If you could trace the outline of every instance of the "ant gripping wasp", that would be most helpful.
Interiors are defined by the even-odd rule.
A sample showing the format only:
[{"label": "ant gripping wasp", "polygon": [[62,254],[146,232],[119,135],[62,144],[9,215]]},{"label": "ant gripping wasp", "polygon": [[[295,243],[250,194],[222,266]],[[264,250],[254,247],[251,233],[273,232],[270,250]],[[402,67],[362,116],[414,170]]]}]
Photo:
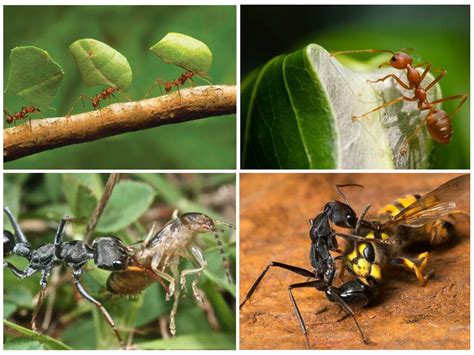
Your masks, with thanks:
[{"label": "ant gripping wasp", "polygon": [[[314,288],[325,293],[328,300],[337,304],[353,319],[364,343],[368,344],[369,340],[365,336],[349,304],[366,305],[377,296],[378,289],[373,285],[367,284],[358,279],[349,281],[338,287],[332,285],[335,275],[335,260],[330,251],[338,251],[336,236],[362,241],[366,239],[363,237],[335,232],[329,223],[332,223],[339,227],[357,230],[368,224],[363,218],[370,205],[366,207],[363,213],[357,218],[356,214],[350,206],[349,202],[340,189],[345,186],[363,186],[351,184],[349,185],[336,185],[337,192],[342,196],[346,203],[338,201],[331,201],[326,204],[322,213],[318,214],[314,219],[310,219],[310,237],[311,241],[310,252],[310,261],[313,271],[291,265],[273,261],[264,269],[250,288],[240,305],[240,310],[252,296],[271,267],[276,267],[284,269],[312,280],[289,285],[288,290],[290,299],[306,341],[306,348],[311,349],[306,326],[295,299],[292,290],[296,288]],[[375,243],[387,244],[391,242],[386,240],[375,240]]]},{"label": "ant gripping wasp", "polygon": [[[174,295],[174,300],[170,316],[169,328],[172,335],[176,334],[175,318],[177,311],[180,293],[180,289],[186,289],[186,275],[197,275],[192,282],[193,295],[200,303],[204,303],[204,296],[198,285],[202,272],[207,266],[207,261],[202,250],[195,242],[197,234],[211,232],[214,236],[223,261],[228,282],[233,283],[229,263],[218,233],[217,225],[222,225],[235,229],[234,225],[215,219],[201,213],[193,212],[183,214],[179,217],[175,214],[172,220],[167,223],[160,231],[156,232],[154,225],[140,248],[131,257],[129,265],[126,269],[111,273],[107,281],[107,289],[112,293],[119,295],[134,295],[141,292],[158,278],[168,281],[169,285],[166,295],[167,300]],[[179,271],[179,265],[182,258],[189,260],[196,267]]]},{"label": "ant gripping wasp", "polygon": [[4,207],[4,211],[9,219],[15,233],[4,229],[4,240],[3,244],[4,258],[12,254],[25,258],[29,263],[26,269],[22,271],[8,261],[3,261],[3,267],[11,270],[14,275],[20,279],[31,277],[37,272],[41,273],[39,300],[34,311],[31,323],[33,331],[37,331],[36,318],[40,309],[48,282],[48,278],[53,268],[63,264],[71,268],[73,281],[79,294],[97,307],[113,331],[122,348],[125,349],[125,345],[112,318],[102,304],[91,296],[84,288],[80,282],[84,266],[89,260],[93,260],[98,268],[110,271],[124,270],[128,267],[129,261],[128,251],[119,238],[115,237],[100,237],[95,239],[90,246],[82,241],[76,240],[69,242],[63,241],[63,235],[66,223],[72,218],[64,216],[61,220],[54,239],[54,243],[45,244],[33,249],[8,207]]},{"label": "ant gripping wasp", "polygon": [[[469,186],[469,175],[463,175],[448,181],[422,196],[418,195],[408,195],[381,209],[378,215],[379,219],[365,223],[359,234],[367,239],[361,242],[356,241],[350,249],[339,258],[344,259],[344,267],[352,274],[367,285],[376,285],[382,281],[381,267],[383,264],[399,266],[409,269],[415,274],[421,286],[425,284],[434,271],[423,274],[428,262],[429,253],[426,251],[413,256],[406,255],[406,249],[415,243],[424,242],[434,246],[447,242],[453,237],[455,229],[452,223],[444,219],[454,214],[468,214],[463,211],[455,210],[456,204],[454,200],[466,192]],[[390,240],[394,239],[395,243],[388,245],[374,244],[373,240]]]}]

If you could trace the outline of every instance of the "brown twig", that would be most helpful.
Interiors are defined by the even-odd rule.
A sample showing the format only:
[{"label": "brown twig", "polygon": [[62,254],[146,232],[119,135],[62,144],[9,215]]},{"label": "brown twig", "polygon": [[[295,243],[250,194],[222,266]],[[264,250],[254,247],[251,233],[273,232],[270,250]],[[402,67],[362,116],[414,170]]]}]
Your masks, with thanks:
[{"label": "brown twig", "polygon": [[111,173],[108,179],[101,198],[92,215],[86,228],[84,236],[84,242],[87,243],[89,242],[95,230],[97,224],[104,210],[106,205],[109,200],[112,193],[114,187],[120,178],[120,173]]},{"label": "brown twig", "polygon": [[167,95],[139,101],[112,104],[102,109],[71,116],[33,120],[30,126],[24,124],[4,130],[4,161],[10,161],[54,148],[91,141],[127,132],[131,132],[164,125],[215,116],[230,114],[236,112],[236,86],[204,86],[186,89]]}]

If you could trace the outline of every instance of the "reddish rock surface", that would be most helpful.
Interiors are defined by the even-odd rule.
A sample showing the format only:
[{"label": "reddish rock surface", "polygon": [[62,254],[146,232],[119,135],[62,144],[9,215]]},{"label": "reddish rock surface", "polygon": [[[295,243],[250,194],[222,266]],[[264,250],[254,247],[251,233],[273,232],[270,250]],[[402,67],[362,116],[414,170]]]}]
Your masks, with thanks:
[{"label": "reddish rock surface", "polygon": [[[434,274],[425,287],[420,287],[414,275],[396,268],[384,269],[381,300],[373,306],[356,311],[359,322],[372,344],[366,345],[362,343],[353,321],[336,305],[329,302],[323,293],[312,289],[297,289],[294,293],[308,328],[312,349],[470,349],[470,255],[469,220],[462,216],[456,216],[457,237],[454,241],[431,250],[428,269],[434,269]],[[357,183],[365,185],[365,189],[351,188],[345,190],[353,208],[359,213],[368,203],[372,203],[371,216],[381,207],[408,193],[424,193],[460,174],[316,174],[241,174],[240,229],[240,297],[242,298],[258,275],[271,260],[283,262],[310,269],[309,258],[309,228],[308,219],[320,212],[326,202],[338,198],[333,184]],[[240,312],[240,349],[305,349],[304,337],[299,326],[288,296],[287,286],[292,283],[305,281],[303,277],[275,268],[269,272],[254,296]],[[469,195],[467,192],[458,202],[459,208],[469,212]]]}]

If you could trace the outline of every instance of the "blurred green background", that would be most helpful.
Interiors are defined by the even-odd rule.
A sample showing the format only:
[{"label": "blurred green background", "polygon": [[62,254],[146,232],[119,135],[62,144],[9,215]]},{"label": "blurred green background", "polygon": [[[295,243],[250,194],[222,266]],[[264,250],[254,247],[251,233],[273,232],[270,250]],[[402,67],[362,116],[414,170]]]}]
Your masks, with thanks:
[{"label": "blurred green background", "polygon": [[[433,67],[447,69],[447,74],[440,82],[444,97],[460,94],[470,95],[470,9],[469,5],[461,6],[415,6],[403,5],[399,6],[379,5],[331,6],[319,5],[315,6],[241,6],[241,67],[242,79],[253,69],[278,55],[291,52],[301,48],[310,43],[320,44],[329,51],[373,48],[378,49],[389,49],[395,51],[405,48],[414,48],[413,56],[417,62],[429,61],[433,63]],[[460,111],[453,118],[453,138],[449,145],[436,144],[432,157],[432,168],[445,169],[468,169],[470,165],[470,108],[469,98]],[[449,112],[455,108],[459,101],[443,102],[443,109]],[[352,57],[362,60],[367,60],[374,56],[369,54],[357,54]]]},{"label": "blurred green background", "polygon": [[[213,62],[209,74],[214,84],[236,84],[236,21],[235,6],[4,6],[4,87],[8,78],[10,50],[17,46],[34,45],[47,51],[65,70],[65,78],[52,105],[57,111],[51,110],[44,115],[50,117],[66,114],[81,93],[94,97],[103,87],[85,87],[69,50],[70,43],[81,38],[92,38],[105,42],[126,56],[133,70],[133,81],[128,93],[133,99],[141,99],[155,80],[174,80],[183,72],[182,68],[163,63],[148,49],[169,32],[184,33],[205,42],[213,52]],[[93,142],[70,146],[43,153],[5,164],[7,169],[35,169],[39,168],[72,169],[147,168],[182,169],[226,169],[235,168],[236,131],[235,114],[223,117],[215,117],[119,135]],[[26,104],[22,99],[4,94],[4,104],[10,111],[17,112]],[[89,102],[84,109],[80,101],[73,112],[84,112],[92,109]],[[195,78],[195,85],[207,85],[205,81]],[[157,87],[153,94],[160,95]]]},{"label": "blurred green background", "polygon": [[[195,301],[190,286],[192,277],[188,278],[188,295],[181,294],[176,320],[177,332],[175,339],[171,338],[168,329],[168,318],[172,303],[165,301],[165,291],[159,283],[154,283],[137,297],[111,297],[105,289],[106,280],[110,272],[98,269],[91,260],[86,264],[81,281],[87,291],[109,311],[124,339],[131,337],[133,347],[141,349],[235,349],[236,326],[235,317],[235,284],[227,283],[220,255],[213,235],[200,233],[195,242],[201,247],[208,261],[208,267],[204,270],[199,286],[204,291],[207,301],[204,308]],[[92,237],[116,235],[126,244],[138,248],[155,221],[160,229],[171,217],[174,209],[179,209],[180,213],[196,211],[235,224],[236,214],[235,174],[122,174]],[[32,313],[37,301],[36,297],[40,290],[40,274],[20,281],[9,270],[4,268],[4,319],[24,328],[12,330],[12,326],[4,325],[4,349],[62,349],[67,346],[76,349],[118,349],[118,344],[114,334],[94,305],[80,296],[71,282],[71,269],[60,266],[54,269],[49,279],[48,294],[39,314],[37,324],[43,328],[43,336],[29,334]],[[66,214],[75,217],[74,223],[68,223],[64,240],[82,240],[87,222],[103,191],[108,174],[4,174],[4,205],[9,206],[33,247],[52,242],[61,217]],[[235,232],[225,227],[220,233],[234,278],[236,265]],[[27,259],[8,255],[8,260],[22,270],[27,266]],[[13,231],[9,221],[4,217],[4,229]],[[180,270],[191,266],[187,261],[180,264]]]}]

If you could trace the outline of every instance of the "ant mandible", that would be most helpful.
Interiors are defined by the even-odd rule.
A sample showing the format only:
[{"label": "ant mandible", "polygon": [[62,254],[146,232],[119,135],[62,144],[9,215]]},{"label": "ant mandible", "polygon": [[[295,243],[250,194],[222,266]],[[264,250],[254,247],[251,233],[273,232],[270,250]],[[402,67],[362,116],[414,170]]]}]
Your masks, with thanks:
[{"label": "ant mandible", "polygon": [[31,117],[28,116],[30,113],[39,112],[41,111],[37,108],[33,106],[26,106],[28,107],[23,107],[19,112],[12,114],[10,114],[5,108],[3,113],[7,116],[6,121],[9,124],[11,124],[18,120],[29,118],[30,126],[31,129]]},{"label": "ant mandible", "polygon": [[[419,123],[414,132],[407,140],[407,143],[417,135],[424,124],[426,124],[427,129],[432,138],[437,142],[443,144],[449,144],[452,134],[452,125],[450,115],[445,111],[441,109],[437,109],[435,105],[448,101],[460,99],[461,100],[457,107],[451,112],[451,116],[454,116],[467,99],[467,95],[463,94],[448,97],[432,101],[428,101],[427,96],[428,91],[445,76],[446,71],[442,70],[438,77],[425,87],[421,87],[421,84],[432,68],[432,63],[422,63],[417,65],[413,65],[413,57],[403,51],[395,52],[388,50],[366,49],[364,50],[357,50],[341,51],[332,53],[333,56],[342,54],[355,53],[391,53],[392,56],[390,60],[379,65],[379,68],[385,66],[390,66],[398,70],[406,70],[406,74],[408,83],[406,83],[393,73],[374,81],[366,81],[372,83],[382,82],[389,78],[393,78],[398,84],[407,90],[414,90],[414,96],[410,97],[402,96],[386,103],[360,116],[355,115],[351,118],[354,120],[362,118],[372,113],[401,101],[418,102],[418,109],[421,111],[429,110],[427,116]],[[421,75],[416,68],[423,66],[423,65],[428,64]]]}]

